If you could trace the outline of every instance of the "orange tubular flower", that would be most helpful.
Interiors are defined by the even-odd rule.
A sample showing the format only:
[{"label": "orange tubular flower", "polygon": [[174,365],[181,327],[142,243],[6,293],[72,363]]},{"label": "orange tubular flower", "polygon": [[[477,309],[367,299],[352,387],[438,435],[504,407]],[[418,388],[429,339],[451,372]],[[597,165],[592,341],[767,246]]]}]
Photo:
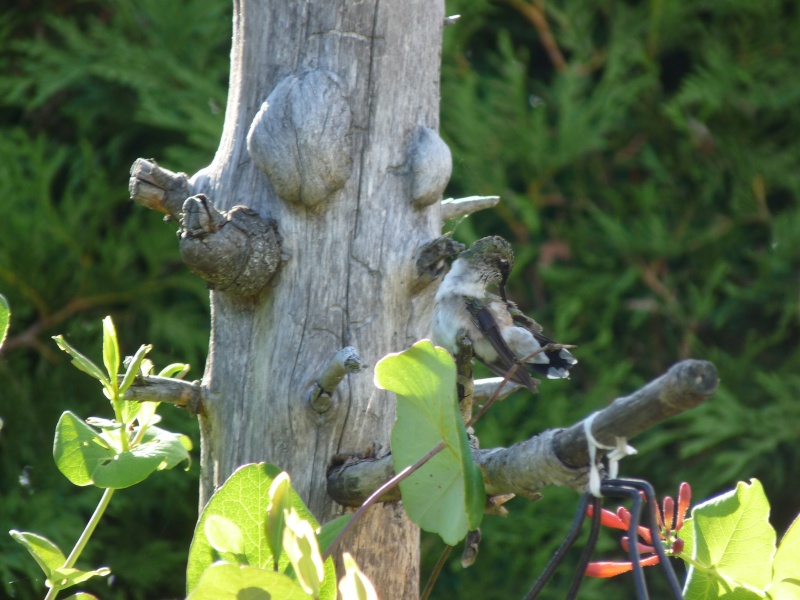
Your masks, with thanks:
[{"label": "orange tubular flower", "polygon": [[[668,555],[677,556],[683,551],[684,541],[678,537],[678,532],[682,527],[691,501],[691,489],[689,483],[683,482],[679,487],[677,506],[673,498],[665,496],[662,507],[655,506],[660,539],[656,541],[663,545]],[[589,563],[585,573],[588,577],[607,578],[634,570],[631,561],[599,561]],[[649,528],[639,526],[636,531],[643,542],[636,540],[640,555],[648,554],[641,559],[641,566],[651,566],[659,563],[659,558],[655,551],[651,534]],[[631,513],[623,507],[619,507],[616,513],[603,509],[600,516],[601,524],[607,527],[628,531],[630,524]],[[628,551],[630,542],[628,536],[623,536],[620,543],[624,550]],[[593,507],[589,505],[586,512],[588,518],[593,518]]]}]

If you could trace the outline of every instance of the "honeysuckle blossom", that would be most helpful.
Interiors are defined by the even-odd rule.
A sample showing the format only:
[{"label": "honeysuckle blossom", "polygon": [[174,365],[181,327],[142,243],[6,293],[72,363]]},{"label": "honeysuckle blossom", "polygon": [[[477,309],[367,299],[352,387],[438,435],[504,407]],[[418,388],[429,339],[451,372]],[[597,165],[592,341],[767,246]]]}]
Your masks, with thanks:
[{"label": "honeysuckle blossom", "polygon": [[[680,555],[683,550],[684,543],[678,534],[684,523],[685,516],[689,507],[691,496],[691,489],[688,483],[682,482],[679,488],[677,510],[673,498],[668,496],[664,498],[662,507],[655,506],[660,539],[656,541],[663,545],[667,554],[673,556]],[[586,575],[591,577],[608,578],[633,570],[633,564],[629,561],[600,561],[588,563]],[[638,536],[642,541],[636,541],[640,553],[642,566],[651,566],[659,563],[659,557],[656,553],[650,529],[640,525],[637,529]],[[602,508],[600,519],[603,526],[628,531],[630,526],[631,513],[623,507],[619,507],[616,513]],[[620,541],[623,548],[628,552],[630,541],[628,536],[623,536]],[[593,506],[588,506],[587,517],[593,518]]]}]

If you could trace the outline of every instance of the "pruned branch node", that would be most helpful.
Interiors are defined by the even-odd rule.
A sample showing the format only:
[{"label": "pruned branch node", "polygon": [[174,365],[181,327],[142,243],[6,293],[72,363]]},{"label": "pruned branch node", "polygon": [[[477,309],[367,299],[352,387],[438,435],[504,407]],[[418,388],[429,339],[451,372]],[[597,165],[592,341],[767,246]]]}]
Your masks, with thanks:
[{"label": "pruned branch node", "polygon": [[256,211],[244,206],[237,206],[226,212],[217,209],[206,195],[201,194],[187,199],[184,205],[179,234],[181,255],[189,268],[204,279],[212,289],[229,292],[238,297],[255,297],[264,290],[281,264],[281,240],[275,220],[260,216]]}]

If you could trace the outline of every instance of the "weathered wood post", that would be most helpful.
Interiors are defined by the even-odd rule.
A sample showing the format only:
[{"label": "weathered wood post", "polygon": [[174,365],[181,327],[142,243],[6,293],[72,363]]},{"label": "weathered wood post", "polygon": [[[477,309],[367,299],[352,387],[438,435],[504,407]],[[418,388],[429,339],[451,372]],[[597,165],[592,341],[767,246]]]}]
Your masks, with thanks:
[{"label": "weathered wood post", "polygon": [[[441,1],[235,0],[230,87],[222,140],[212,164],[190,178],[168,172],[149,161],[136,161],[130,186],[134,199],[181,219],[181,250],[186,264],[210,283],[213,329],[203,384],[201,504],[242,463],[268,461],[289,472],[296,488],[322,523],[343,511],[326,493],[326,471],[334,454],[387,452],[395,408],[393,399],[372,385],[372,366],[385,354],[403,349],[428,334],[437,259],[420,253],[441,234],[441,195],[451,173],[450,151],[438,136],[440,56],[445,4]],[[418,597],[418,532],[395,503],[376,507],[346,545],[384,598]],[[369,369],[346,376],[331,394],[317,383],[341,348],[353,346]]]}]

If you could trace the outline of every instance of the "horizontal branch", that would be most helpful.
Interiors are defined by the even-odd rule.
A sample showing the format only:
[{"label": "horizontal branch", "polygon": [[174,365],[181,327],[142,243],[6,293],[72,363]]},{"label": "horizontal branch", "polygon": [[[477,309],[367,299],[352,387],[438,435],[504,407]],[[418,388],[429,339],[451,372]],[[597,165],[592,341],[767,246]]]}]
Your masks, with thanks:
[{"label": "horizontal branch", "polygon": [[155,376],[141,376],[136,378],[131,386],[125,393],[125,400],[140,402],[159,402],[168,403],[187,410],[192,416],[203,413],[202,398],[202,386],[196,382],[189,382],[177,379]]},{"label": "horizontal branch", "polygon": [[[473,457],[483,473],[487,494],[494,495],[511,493],[536,498],[540,490],[550,485],[565,486],[583,492],[588,484],[589,457],[584,426],[585,419],[569,428],[549,430],[508,448],[473,449]],[[685,360],[673,366],[663,375],[629,396],[620,398],[593,416],[592,433],[597,442],[613,447],[617,437],[630,439],[668,418],[699,405],[713,394],[718,384],[717,370],[711,362],[697,360]],[[383,483],[393,476],[391,454],[380,459],[359,460],[351,459],[331,468],[328,473],[328,493],[336,502],[347,506],[357,506]],[[386,501],[396,499],[399,493],[395,490],[393,495],[387,494]]]},{"label": "horizontal branch", "polygon": [[[615,400],[612,404],[597,413],[592,424],[592,434],[599,443],[614,446],[616,436],[630,439],[668,418],[695,407],[711,397],[717,388],[719,379],[716,368],[712,362],[688,359],[675,364],[663,375],[632,394]],[[560,433],[554,441],[555,453],[564,464],[574,467],[588,464],[589,458],[583,421]]]}]

